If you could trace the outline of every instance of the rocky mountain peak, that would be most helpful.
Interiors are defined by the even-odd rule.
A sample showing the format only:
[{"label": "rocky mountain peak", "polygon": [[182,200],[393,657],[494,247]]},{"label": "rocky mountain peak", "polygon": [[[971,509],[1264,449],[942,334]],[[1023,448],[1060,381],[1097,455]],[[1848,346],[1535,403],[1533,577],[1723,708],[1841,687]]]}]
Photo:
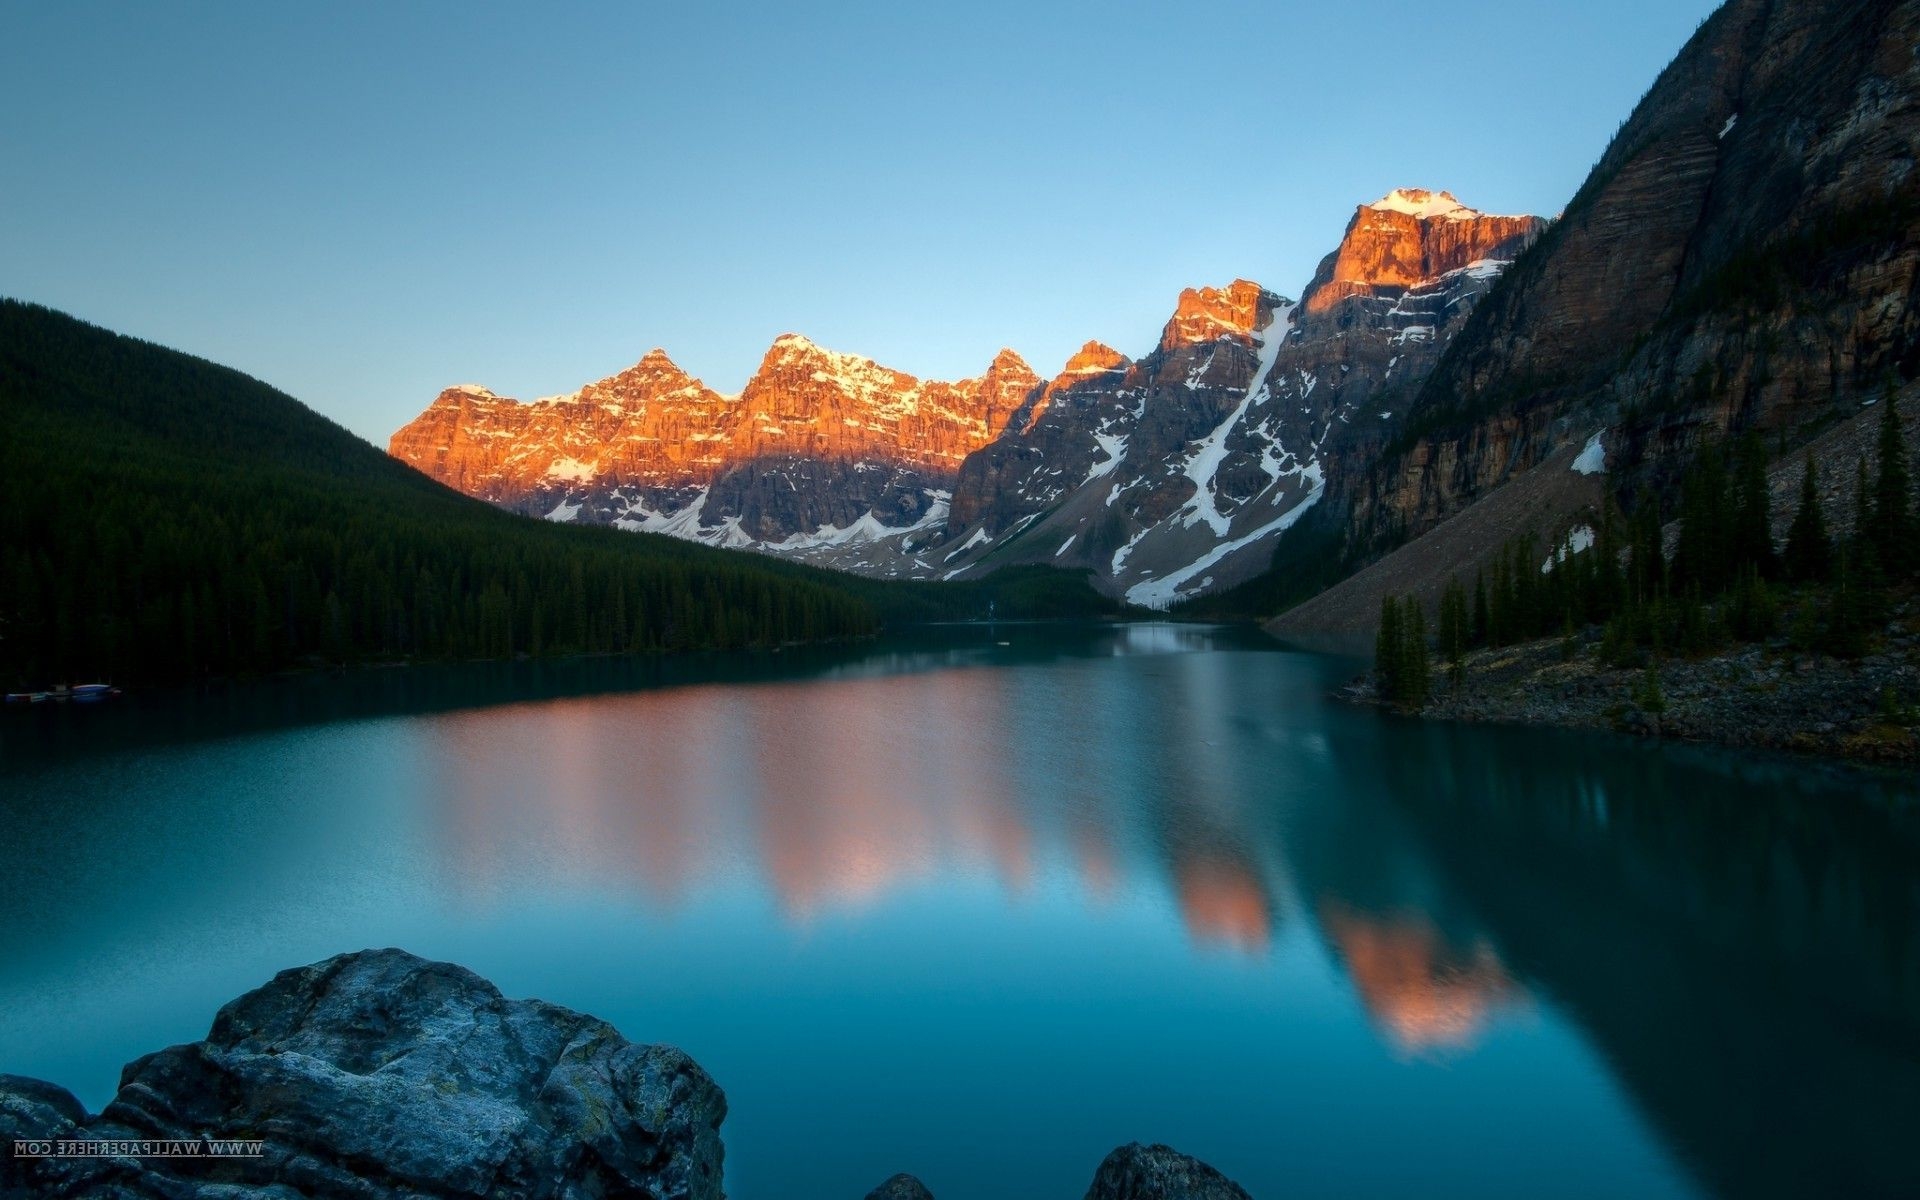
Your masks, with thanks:
[{"label": "rocky mountain peak", "polygon": [[1460,220],[1472,219],[1483,214],[1466,206],[1447,191],[1434,192],[1416,188],[1396,188],[1378,201],[1366,206],[1373,211],[1394,212],[1425,220],[1441,218]]},{"label": "rocky mountain peak", "polygon": [[1516,257],[1546,224],[1538,217],[1490,215],[1466,206],[1448,192],[1397,188],[1379,201],[1358,207],[1337,249],[1322,262],[1302,301],[1309,315],[1323,313],[1354,295],[1395,296],[1439,281],[1450,273],[1477,268],[1493,273]]},{"label": "rocky mountain peak", "polygon": [[1004,409],[1009,411],[1020,404],[1043,381],[1022,356],[1010,349],[1002,349],[978,381],[980,393],[989,409]]},{"label": "rocky mountain peak", "polygon": [[797,369],[809,372],[808,379],[813,383],[832,383],[862,393],[881,391],[906,392],[916,388],[919,382],[914,376],[884,366],[863,356],[830,350],[799,334],[785,333],[774,340],[754,378],[750,380],[743,395],[765,385],[772,375],[793,376]]},{"label": "rocky mountain peak", "polygon": [[1249,341],[1254,333],[1265,326],[1272,308],[1279,298],[1252,281],[1237,279],[1225,288],[1206,287],[1184,289],[1179,297],[1175,312],[1164,328],[1159,347],[1163,351],[1229,337]]},{"label": "rocky mountain peak", "polygon": [[988,375],[1000,374],[1004,375],[1021,374],[1033,376],[1037,383],[1038,377],[1028,362],[1016,351],[1010,348],[1002,348],[995,357],[989,367]]},{"label": "rocky mountain peak", "polygon": [[637,387],[652,391],[674,390],[698,383],[673,361],[664,350],[657,348],[650,351],[632,367],[598,384],[601,389],[617,388],[630,389]]},{"label": "rocky mountain peak", "polygon": [[1131,360],[1113,348],[1097,341],[1088,341],[1068,359],[1061,373],[1061,378],[1119,370],[1130,364]]},{"label": "rocky mountain peak", "polygon": [[780,360],[808,358],[819,356],[825,353],[824,349],[803,334],[789,332],[778,335],[773,341],[763,359],[763,370],[766,363]]}]

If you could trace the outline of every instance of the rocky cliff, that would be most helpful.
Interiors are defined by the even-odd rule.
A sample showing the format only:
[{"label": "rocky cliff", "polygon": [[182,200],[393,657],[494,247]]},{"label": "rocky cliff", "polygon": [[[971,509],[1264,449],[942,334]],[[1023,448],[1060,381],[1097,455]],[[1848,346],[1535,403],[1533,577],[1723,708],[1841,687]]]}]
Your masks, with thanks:
[{"label": "rocky cliff", "polygon": [[949,579],[1026,561],[1087,570],[1104,589],[1156,607],[1264,569],[1276,537],[1318,501],[1330,461],[1367,453],[1381,438],[1375,402],[1418,385],[1492,280],[1541,228],[1538,218],[1487,216],[1442,193],[1403,189],[1358,209],[1337,249],[1325,259],[1299,306],[1249,280],[1182,292],[1156,346],[1139,361],[1090,341],[1045,383],[1013,351],[1003,351],[980,376],[952,383],[923,380],[788,334],[777,341],[738,396],[726,396],[685,375],[658,349],[629,370],[569,395],[521,404],[472,385],[449,389],[392,440],[392,453],[453,487],[532,515],[663,532],[878,576]]},{"label": "rocky cliff", "polygon": [[1134,364],[1111,363],[1102,379],[1057,380],[1049,387],[1059,400],[1035,421],[1015,423],[963,465],[947,523],[948,544],[966,549],[958,563],[1046,562],[1088,569],[1102,585],[1138,604],[1159,608],[1265,570],[1279,536],[1319,503],[1330,466],[1346,459],[1370,460],[1386,423],[1425,377],[1479,298],[1544,225],[1538,218],[1491,216],[1466,207],[1445,193],[1401,189],[1357,210],[1338,248],[1324,260],[1300,305],[1247,281],[1184,293],[1155,350]]},{"label": "rocky cliff", "polygon": [[[722,1200],[724,1094],[698,1064],[675,1048],[632,1044],[605,1022],[536,1000],[506,1000],[491,984],[463,968],[390,949],[357,952],[285,972],[221,1009],[206,1040],[159,1051],[127,1064],[115,1100],[93,1116],[70,1093],[48,1082],[0,1074],[0,1197],[83,1197],[110,1200],[228,1200],[239,1196],[368,1200],[472,1197],[569,1200]],[[1117,1148],[1099,1167],[1086,1200],[1246,1200],[1246,1193],[1212,1168],[1163,1146]],[[869,1200],[931,1200],[919,1180],[899,1174],[869,1193]],[[165,1152],[152,1143],[184,1142],[191,1151]]]},{"label": "rocky cliff", "polygon": [[1635,109],[1563,215],[1467,322],[1375,462],[1353,461],[1330,480],[1336,514],[1358,545],[1377,549],[1422,532],[1596,428],[1606,428],[1613,492],[1626,502],[1644,485],[1665,491],[1696,448],[1729,432],[1757,428],[1787,445],[1799,442],[1920,369],[1920,50],[1920,4],[1912,0],[1731,0],[1706,21]]},{"label": "rocky cliff", "polygon": [[1379,201],[1361,207],[1351,219],[1339,248],[1322,261],[1302,300],[1307,314],[1324,314],[1352,295],[1393,301],[1457,272],[1492,263],[1504,264],[1517,256],[1539,231],[1544,222],[1533,216],[1492,216],[1466,207],[1449,193],[1398,188]]}]

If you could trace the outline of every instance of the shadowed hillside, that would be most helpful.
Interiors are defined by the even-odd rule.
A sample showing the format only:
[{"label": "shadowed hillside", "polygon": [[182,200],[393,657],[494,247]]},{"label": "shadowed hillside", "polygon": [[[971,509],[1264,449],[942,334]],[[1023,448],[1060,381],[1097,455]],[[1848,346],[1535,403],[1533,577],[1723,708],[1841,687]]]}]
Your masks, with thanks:
[{"label": "shadowed hillside", "polygon": [[42,687],[64,680],[173,681],[347,662],[743,647],[865,635],[889,622],[997,615],[1086,611],[1100,605],[1083,583],[1058,573],[950,590],[897,588],[655,536],[556,526],[511,515],[456,494],[377,450],[291,398],[239,372],[95,327],[40,306],[0,300],[0,678],[9,687]]}]

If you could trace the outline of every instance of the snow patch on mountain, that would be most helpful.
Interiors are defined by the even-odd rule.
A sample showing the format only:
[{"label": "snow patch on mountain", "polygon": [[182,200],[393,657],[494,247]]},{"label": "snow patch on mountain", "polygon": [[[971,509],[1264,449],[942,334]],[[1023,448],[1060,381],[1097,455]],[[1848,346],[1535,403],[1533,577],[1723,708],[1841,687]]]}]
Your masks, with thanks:
[{"label": "snow patch on mountain", "polygon": [[1461,203],[1447,191],[1435,193],[1420,189],[1396,189],[1367,207],[1377,211],[1390,211],[1414,216],[1421,219],[1432,219],[1445,216],[1460,219],[1469,219],[1479,214]]},{"label": "snow patch on mountain", "polygon": [[812,534],[794,534],[781,541],[761,544],[761,548],[771,551],[794,551],[876,542],[944,524],[952,495],[946,491],[925,491],[930,501],[927,511],[913,523],[903,526],[889,526],[870,510],[844,527],[823,524]]},{"label": "snow patch on mountain", "polygon": [[1269,374],[1292,328],[1293,304],[1275,309],[1270,322],[1260,334],[1261,348],[1255,375],[1235,409],[1220,425],[1198,442],[1183,467],[1183,472],[1194,485],[1194,493],[1177,516],[1187,528],[1203,520],[1219,537],[1227,534],[1230,520],[1218,510],[1215,476],[1227,453],[1227,440],[1257,398],[1265,394]]},{"label": "snow patch on mountain", "polygon": [[1204,588],[1206,580],[1183,592],[1183,586],[1230,555],[1267,538],[1283,532],[1294,524],[1323,498],[1325,490],[1324,482],[1320,482],[1301,500],[1283,514],[1243,536],[1222,543],[1189,565],[1162,577],[1143,581],[1129,588],[1125,594],[1130,603],[1155,610],[1165,610],[1175,601]]},{"label": "snow patch on mountain", "polygon": [[1095,433],[1094,438],[1100,450],[1106,457],[1092,465],[1086,478],[1086,482],[1108,475],[1117,467],[1125,456],[1128,439],[1126,434],[1112,434],[1105,432],[1104,427],[1101,432]]},{"label": "snow patch on mountain", "polygon": [[1573,555],[1585,552],[1593,547],[1598,537],[1592,527],[1583,524],[1570,531],[1562,543],[1541,565],[1541,574],[1551,573],[1557,564],[1564,562]]},{"label": "snow patch on mountain", "polygon": [[1602,441],[1604,430],[1592,435],[1580,453],[1571,464],[1571,468],[1574,472],[1585,475],[1602,474],[1605,469],[1605,449]]}]

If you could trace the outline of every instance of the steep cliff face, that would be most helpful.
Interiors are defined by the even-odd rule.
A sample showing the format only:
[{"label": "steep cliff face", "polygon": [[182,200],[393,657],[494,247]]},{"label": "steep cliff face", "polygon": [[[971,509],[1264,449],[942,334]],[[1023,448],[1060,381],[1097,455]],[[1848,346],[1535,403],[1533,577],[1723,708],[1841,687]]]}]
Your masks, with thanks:
[{"label": "steep cliff face", "polygon": [[1544,224],[1538,217],[1488,215],[1464,206],[1448,192],[1435,193],[1420,189],[1397,189],[1380,200],[1360,208],[1350,222],[1338,249],[1323,260],[1302,301],[1307,315],[1326,313],[1350,296],[1396,299],[1410,290],[1484,263],[1512,261]]},{"label": "steep cliff face", "polygon": [[1920,4],[1913,0],[1731,0],[1705,23],[1637,107],[1568,209],[1467,324],[1434,372],[1379,464],[1359,463],[1333,481],[1337,510],[1360,545],[1382,546],[1421,532],[1595,428],[1605,427],[1616,494],[1670,486],[1679,464],[1704,442],[1750,427],[1793,442],[1920,370],[1920,52]]}]

